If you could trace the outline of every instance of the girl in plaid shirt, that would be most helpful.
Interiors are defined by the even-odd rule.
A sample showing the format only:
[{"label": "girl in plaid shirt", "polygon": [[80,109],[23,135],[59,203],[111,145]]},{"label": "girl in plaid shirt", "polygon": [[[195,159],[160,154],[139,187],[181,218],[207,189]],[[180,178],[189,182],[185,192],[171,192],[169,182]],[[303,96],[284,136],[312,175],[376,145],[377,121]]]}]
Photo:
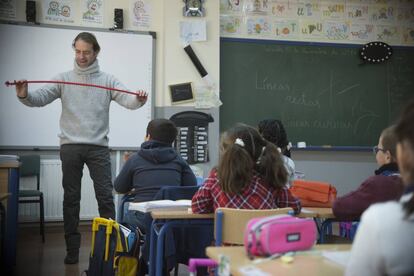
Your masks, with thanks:
[{"label": "girl in plaid shirt", "polygon": [[285,185],[287,178],[287,173],[280,154],[275,146],[262,138],[256,129],[247,125],[240,124],[229,130],[224,133],[221,138],[219,166],[211,171],[209,176],[197,192],[192,199],[192,211],[195,213],[213,213],[216,208],[223,207],[242,209],[270,209],[287,207],[291,207],[297,215],[300,211],[301,206],[299,200],[293,196]]}]

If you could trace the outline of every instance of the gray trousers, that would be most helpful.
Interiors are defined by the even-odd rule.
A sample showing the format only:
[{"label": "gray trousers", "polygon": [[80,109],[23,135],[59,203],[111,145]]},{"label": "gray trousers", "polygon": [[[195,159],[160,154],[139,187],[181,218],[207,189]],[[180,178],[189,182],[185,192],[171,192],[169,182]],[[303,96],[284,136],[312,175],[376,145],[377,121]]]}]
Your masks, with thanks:
[{"label": "gray trousers", "polygon": [[61,146],[60,151],[60,158],[62,162],[62,168],[63,178],[62,183],[64,191],[63,209],[64,227],[66,246],[68,252],[78,252],[80,247],[81,236],[78,230],[81,194],[81,180],[83,173],[84,163],[88,167],[94,186],[95,194],[98,204],[99,213],[101,217],[115,219],[115,210],[112,191],[113,189],[111,173],[110,153],[108,147],[82,144],[66,144]]}]

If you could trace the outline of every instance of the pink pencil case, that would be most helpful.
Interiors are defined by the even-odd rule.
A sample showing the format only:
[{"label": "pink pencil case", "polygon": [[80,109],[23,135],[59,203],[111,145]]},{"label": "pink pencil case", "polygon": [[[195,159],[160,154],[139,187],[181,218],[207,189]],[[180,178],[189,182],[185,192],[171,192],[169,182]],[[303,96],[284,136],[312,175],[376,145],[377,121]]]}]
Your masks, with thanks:
[{"label": "pink pencil case", "polygon": [[274,216],[251,219],[247,224],[244,235],[244,245],[249,256],[270,256],[279,253],[285,253],[291,251],[298,251],[310,249],[316,243],[317,234],[316,225],[312,219],[303,219],[286,215],[278,215]]}]

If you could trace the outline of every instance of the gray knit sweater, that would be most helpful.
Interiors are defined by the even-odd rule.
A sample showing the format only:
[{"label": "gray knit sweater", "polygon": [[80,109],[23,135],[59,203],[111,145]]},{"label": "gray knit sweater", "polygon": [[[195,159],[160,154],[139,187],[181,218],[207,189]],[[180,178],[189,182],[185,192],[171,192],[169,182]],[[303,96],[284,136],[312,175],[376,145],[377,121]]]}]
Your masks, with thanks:
[{"label": "gray knit sweater", "polygon": [[[143,105],[135,95],[97,88],[72,85],[58,84],[50,84],[34,91],[29,91],[28,96],[20,100],[23,104],[33,107],[40,107],[48,104],[59,98],[61,99],[62,107],[62,112],[60,118],[60,144],[88,144],[106,146],[108,145],[109,122],[109,107],[112,100],[129,109],[136,109]],[[97,59],[94,63],[87,68],[80,68],[75,61],[73,70],[59,74],[52,79],[54,80],[85,83],[127,90],[114,76],[113,76],[100,71]]]}]

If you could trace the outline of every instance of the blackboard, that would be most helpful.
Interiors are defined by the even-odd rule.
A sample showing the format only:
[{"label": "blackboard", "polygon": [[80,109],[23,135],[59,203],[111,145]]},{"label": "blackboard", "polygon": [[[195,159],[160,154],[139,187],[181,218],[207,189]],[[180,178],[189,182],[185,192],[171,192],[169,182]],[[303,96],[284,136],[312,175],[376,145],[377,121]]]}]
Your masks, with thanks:
[{"label": "blackboard", "polygon": [[355,45],[303,44],[290,44],[270,41],[222,39],[220,45],[220,96],[223,103],[220,110],[220,127],[222,131],[240,121],[255,126],[261,119],[274,118],[281,119],[285,126],[291,142],[305,141],[309,145],[320,146],[324,145],[339,146],[370,146],[375,145],[382,130],[396,119],[402,107],[414,94],[414,48],[402,47],[394,49],[394,53],[389,61],[379,64],[362,64],[359,55],[359,46]]},{"label": "blackboard", "polygon": [[176,104],[181,103],[192,101],[194,100],[192,86],[192,82],[187,82],[189,83],[183,83],[171,85],[168,87],[170,88],[171,100],[172,104]]},{"label": "blackboard", "polygon": [[[126,148],[135,147],[145,140],[147,123],[153,118],[153,104],[152,100],[155,66],[155,37],[149,32],[110,31],[102,29],[45,25],[5,24],[1,23],[0,58],[1,63],[0,72],[0,147],[17,148],[53,148],[59,146],[59,119],[61,111],[61,103],[59,99],[46,106],[39,108],[32,108],[24,105],[17,100],[14,86],[8,87],[4,86],[5,81],[18,79],[37,80],[49,80],[59,73],[68,71],[73,69],[74,57],[72,42],[78,33],[85,31],[94,33],[101,47],[98,59],[101,70],[114,76],[118,79],[130,90],[134,91],[142,89],[149,93],[148,101],[144,106],[136,110],[130,110],[122,107],[113,101],[110,106],[109,139],[109,147],[114,148]],[[41,84],[29,84],[29,90],[33,90],[41,86]]]}]

